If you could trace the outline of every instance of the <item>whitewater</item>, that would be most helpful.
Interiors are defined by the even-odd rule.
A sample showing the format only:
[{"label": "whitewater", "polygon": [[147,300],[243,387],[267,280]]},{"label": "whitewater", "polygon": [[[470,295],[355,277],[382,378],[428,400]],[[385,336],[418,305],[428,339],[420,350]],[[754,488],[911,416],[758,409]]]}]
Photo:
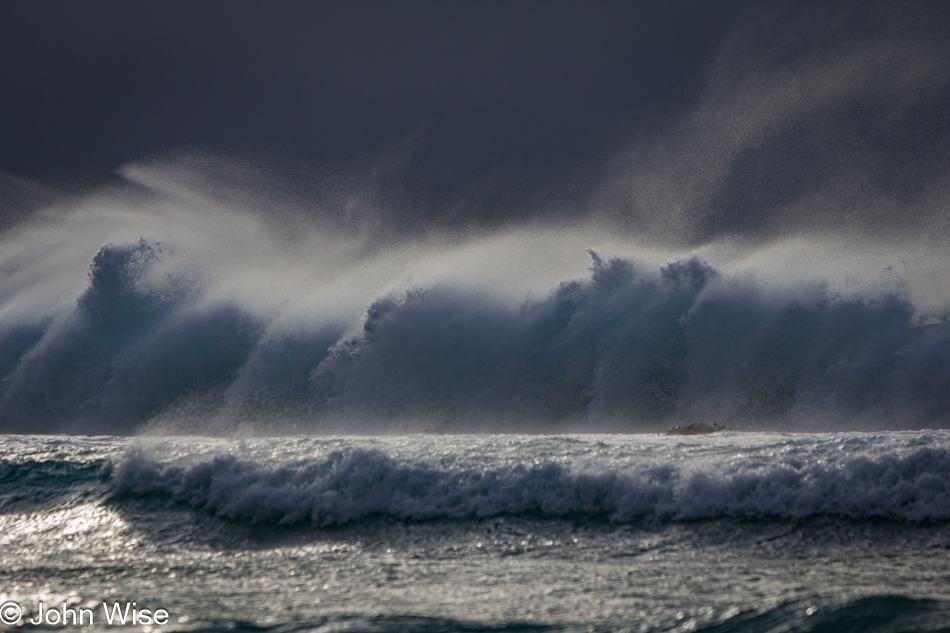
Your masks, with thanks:
[{"label": "whitewater", "polygon": [[[61,200],[0,234],[0,565],[0,629],[82,630],[88,623],[61,624],[71,609],[98,617],[93,628],[116,627],[102,619],[128,608],[147,617],[120,625],[134,631],[950,631],[950,431],[950,332],[942,258],[923,241],[878,243],[841,236],[682,248],[618,239],[593,226],[523,227],[411,237],[333,216],[327,221],[241,189],[190,181],[168,165],[132,165],[122,170],[123,183]],[[728,431],[694,437],[665,436],[664,430],[691,422],[724,425]]]},{"label": "whitewater", "polygon": [[214,200],[203,190],[174,190],[162,168],[130,168],[127,187],[80,197],[4,233],[0,241],[0,430],[7,432],[261,434],[300,433],[661,431],[689,417],[742,430],[863,430],[946,426],[950,412],[950,338],[943,294],[920,246],[917,259],[893,259],[892,251],[791,240],[755,248],[710,247],[684,252],[606,241],[605,234],[578,227],[555,230],[508,229],[494,234],[378,242],[313,222],[296,230],[287,218]]},{"label": "whitewater", "polygon": [[[950,187],[946,116],[950,82],[946,10],[928,3],[723,3],[586,7],[581,3],[461,3],[388,13],[335,3],[221,14],[206,3],[182,16],[137,5],[126,20],[28,9],[10,11],[11,86],[2,106],[11,135],[0,172],[0,631],[180,633],[585,632],[950,633]],[[699,437],[664,434],[689,423],[719,430]]]},{"label": "whitewater", "polygon": [[[947,631],[950,618],[950,435],[947,431],[824,433],[724,433],[690,438],[655,435],[432,435],[251,438],[32,436],[0,437],[0,602],[20,607],[23,625],[44,607],[102,610],[101,605],[136,603],[137,608],[168,611],[167,631],[620,631]],[[63,627],[41,624],[28,629],[58,630]]]}]

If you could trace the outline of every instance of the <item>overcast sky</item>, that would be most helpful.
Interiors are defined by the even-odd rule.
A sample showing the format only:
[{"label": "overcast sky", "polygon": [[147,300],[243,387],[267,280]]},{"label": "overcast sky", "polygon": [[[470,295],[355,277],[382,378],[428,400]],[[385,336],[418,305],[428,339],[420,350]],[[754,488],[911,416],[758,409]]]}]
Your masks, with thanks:
[{"label": "overcast sky", "polygon": [[929,228],[946,207],[950,158],[950,4],[943,2],[746,3],[735,1],[405,1],[273,2],[173,0],[54,2],[43,0],[0,0],[0,181],[8,224],[44,187],[65,188],[107,182],[122,165],[194,152],[269,162],[292,183],[298,174],[334,171],[372,179],[406,223],[494,225],[535,215],[602,217],[624,231],[641,231],[692,244],[723,236],[769,236],[806,228],[839,228],[859,223],[883,232],[908,224]]}]

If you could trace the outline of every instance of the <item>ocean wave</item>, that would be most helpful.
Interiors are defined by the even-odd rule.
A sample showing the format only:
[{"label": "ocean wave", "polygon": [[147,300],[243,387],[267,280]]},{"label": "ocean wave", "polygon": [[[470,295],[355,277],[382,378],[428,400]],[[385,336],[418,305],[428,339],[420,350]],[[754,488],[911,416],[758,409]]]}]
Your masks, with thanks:
[{"label": "ocean wave", "polygon": [[112,471],[112,462],[105,458],[82,461],[55,459],[23,459],[18,461],[0,460],[0,514],[30,511],[52,507],[65,507],[78,500],[102,496],[105,492],[103,486],[108,480]]},{"label": "ocean wave", "polygon": [[921,327],[913,305],[896,293],[840,295],[820,284],[781,291],[727,276],[696,258],[675,261],[653,271],[625,259],[603,259],[594,252],[590,278],[562,283],[547,296],[513,308],[481,294],[435,285],[381,297],[369,306],[358,333],[319,317],[269,320],[235,301],[204,299],[201,289],[161,268],[165,248],[142,240],[134,244],[104,246],[92,262],[88,286],[66,316],[39,315],[31,324],[0,325],[0,431],[14,432],[132,433],[150,420],[197,419],[200,432],[225,431],[245,421],[295,417],[306,429],[367,427],[379,431],[395,424],[450,431],[475,428],[535,430],[584,421],[590,428],[659,429],[689,414],[725,423],[740,420],[748,426],[792,428],[943,426],[950,420],[950,328],[945,321]]},{"label": "ocean wave", "polygon": [[243,522],[286,524],[307,523],[321,527],[347,524],[378,515],[409,521],[482,518],[513,515],[533,515],[552,518],[583,517],[621,523],[643,520],[677,521],[719,518],[777,518],[798,520],[821,514],[856,519],[880,518],[916,523],[950,521],[950,452],[926,447],[905,456],[857,457],[833,466],[823,461],[807,464],[794,462],[750,465],[725,475],[720,468],[694,469],[661,465],[634,470],[582,471],[554,462],[465,469],[443,469],[424,462],[399,461],[379,450],[359,449],[335,452],[322,460],[273,468],[227,455],[188,465],[162,464],[138,454],[130,455],[117,469],[111,486],[116,497],[162,496],[215,515]]},{"label": "ocean wave", "polygon": [[946,602],[924,599],[914,599],[896,595],[881,594],[861,597],[838,603],[816,605],[808,601],[787,602],[761,611],[749,610],[723,621],[714,621],[700,625],[693,630],[711,633],[737,633],[751,631],[784,631],[790,633],[802,633],[818,631],[860,631],[870,633],[904,633],[945,632],[949,606]]}]

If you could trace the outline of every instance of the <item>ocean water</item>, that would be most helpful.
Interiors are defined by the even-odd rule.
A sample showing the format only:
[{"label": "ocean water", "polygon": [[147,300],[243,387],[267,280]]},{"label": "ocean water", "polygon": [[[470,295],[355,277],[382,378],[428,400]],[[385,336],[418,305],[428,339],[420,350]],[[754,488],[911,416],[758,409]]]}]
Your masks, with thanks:
[{"label": "ocean water", "polygon": [[[614,132],[565,145],[522,125],[532,89],[560,85],[600,48],[563,55],[580,41],[555,20],[531,35],[567,37],[557,54],[573,71],[532,73],[528,91],[485,109],[467,99],[460,122],[476,111],[512,151],[534,136],[553,154],[511,171],[476,133],[456,148],[450,98],[433,93],[441,123],[388,133],[380,155],[362,140],[327,164],[306,166],[170,147],[161,117],[148,119],[163,145],[98,182],[32,182],[0,171],[0,630],[299,632],[303,631],[950,631],[950,225],[945,134],[950,56],[935,3],[875,3],[818,10],[740,8],[720,45],[681,29],[691,42],[662,63],[708,50],[694,77],[676,76],[677,107],[623,105],[613,123],[584,121],[579,104],[603,101],[582,88],[538,119]],[[659,435],[691,419],[735,429],[698,438]],[[530,66],[539,49],[499,75],[511,89]],[[589,75],[623,101],[633,85],[613,86],[599,70]],[[95,143],[105,149],[120,128],[139,138],[124,117]],[[55,125],[35,147],[55,157]],[[281,70],[266,74],[268,84],[286,84],[289,57]],[[426,15],[434,41],[456,41]],[[70,76],[88,98],[102,82],[83,82]],[[387,69],[384,85],[413,88]],[[371,48],[337,58],[362,64]],[[214,70],[227,57],[216,34]],[[501,45],[519,30],[505,23]]]},{"label": "ocean water", "polygon": [[[295,266],[318,272],[333,262],[276,260],[263,270],[242,268],[242,261],[198,263],[158,240],[75,246],[75,265],[45,261],[25,239],[0,241],[0,432],[134,435],[142,431],[227,436],[253,429],[254,434],[360,434],[406,432],[656,432],[690,416],[744,430],[802,431],[943,428],[950,423],[950,330],[945,311],[926,310],[899,282],[841,286],[820,278],[808,281],[763,278],[718,268],[694,256],[655,264],[624,257],[604,258],[591,251],[591,267],[508,303],[501,298],[522,271],[505,269],[480,285],[439,277],[423,283],[410,278],[388,287],[362,278],[374,276],[357,269],[361,281],[293,279],[280,286]],[[66,237],[55,228],[30,240],[56,242],[42,252],[57,253]],[[520,256],[519,246],[504,246]]]},{"label": "ocean water", "polygon": [[[0,436],[0,630],[48,630],[92,630],[193,631],[950,631],[950,431],[894,431],[839,433],[723,433],[693,437],[649,435],[430,435],[221,439],[183,437]],[[106,620],[105,611],[126,605],[153,614],[167,612],[167,622]],[[68,610],[88,609],[80,627]]]}]

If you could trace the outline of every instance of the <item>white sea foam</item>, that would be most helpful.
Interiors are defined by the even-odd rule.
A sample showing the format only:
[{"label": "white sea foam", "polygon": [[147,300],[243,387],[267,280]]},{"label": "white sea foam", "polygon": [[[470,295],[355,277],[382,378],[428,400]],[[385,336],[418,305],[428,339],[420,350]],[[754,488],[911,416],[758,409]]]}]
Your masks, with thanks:
[{"label": "white sea foam", "polygon": [[278,466],[228,455],[211,458],[188,465],[158,462],[134,453],[117,470],[112,486],[119,497],[166,496],[194,508],[239,521],[325,526],[346,524],[378,514],[403,520],[462,519],[526,514],[547,517],[601,518],[620,523],[641,520],[692,520],[724,517],[802,519],[819,514],[859,519],[880,518],[911,522],[939,522],[950,520],[950,452],[943,448],[928,446],[898,453],[874,454],[868,451],[838,459],[823,459],[818,455],[805,456],[794,450],[766,461],[761,455],[732,454],[732,458],[620,466],[577,466],[554,460],[531,460],[477,468],[444,468],[425,461],[397,459],[376,449],[354,449],[332,452],[327,457]]}]

